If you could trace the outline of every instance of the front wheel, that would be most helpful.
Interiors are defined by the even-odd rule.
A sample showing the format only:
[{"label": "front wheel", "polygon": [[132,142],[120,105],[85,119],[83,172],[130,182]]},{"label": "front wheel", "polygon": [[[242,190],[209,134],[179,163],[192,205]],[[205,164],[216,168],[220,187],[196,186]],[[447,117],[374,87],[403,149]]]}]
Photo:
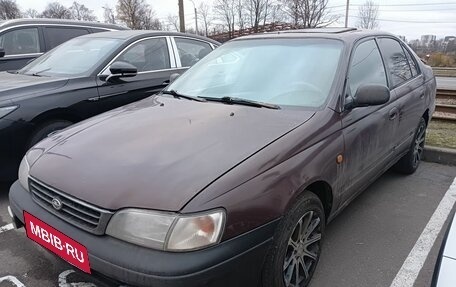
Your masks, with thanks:
[{"label": "front wheel", "polygon": [[407,154],[402,158],[399,161],[393,168],[397,171],[406,174],[410,174],[414,173],[417,169],[423,157],[424,151],[426,132],[426,121],[422,117],[416,130],[414,139]]},{"label": "front wheel", "polygon": [[299,199],[298,201],[284,217],[277,228],[272,245],[267,256],[262,275],[263,279],[263,286],[268,287],[304,287],[308,285],[314,273],[320,257],[322,237],[323,237],[325,224],[325,216],[322,204],[318,197],[307,190]]}]

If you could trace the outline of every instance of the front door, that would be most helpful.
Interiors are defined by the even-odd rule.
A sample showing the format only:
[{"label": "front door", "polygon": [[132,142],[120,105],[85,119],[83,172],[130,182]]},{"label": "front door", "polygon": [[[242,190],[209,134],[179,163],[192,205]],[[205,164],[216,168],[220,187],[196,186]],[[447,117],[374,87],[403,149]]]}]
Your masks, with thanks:
[{"label": "front door", "polygon": [[[391,139],[395,135],[397,128],[397,109],[395,106],[395,97],[393,92],[389,102],[383,105],[366,107],[358,107],[344,111],[342,115],[342,125],[345,144],[345,149],[343,167],[343,201],[347,202],[368,184],[371,178],[375,178],[381,170],[384,165],[386,160],[391,157],[393,146]],[[346,88],[346,93],[345,102],[347,103],[353,100],[359,86],[363,84],[380,84],[388,87],[386,72],[376,41],[372,38],[364,41],[357,45],[351,58]]]},{"label": "front door", "polygon": [[[141,40],[135,43],[121,53],[113,62],[120,61],[129,63],[137,67],[138,73],[135,77],[118,79],[111,81],[101,80],[106,77],[98,78],[99,100],[99,104],[101,112],[113,109],[145,98],[154,94],[166,87],[171,75],[176,72],[175,67],[171,67],[171,58],[166,37],[155,37]],[[109,66],[103,73],[103,75],[110,75]]]}]

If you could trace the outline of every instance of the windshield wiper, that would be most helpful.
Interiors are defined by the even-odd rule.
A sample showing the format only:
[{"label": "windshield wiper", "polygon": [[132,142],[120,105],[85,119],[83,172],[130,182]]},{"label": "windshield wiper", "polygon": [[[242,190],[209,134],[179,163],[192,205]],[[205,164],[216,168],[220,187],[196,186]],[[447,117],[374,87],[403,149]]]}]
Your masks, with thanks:
[{"label": "windshield wiper", "polygon": [[40,71],[36,72],[30,75],[40,77],[44,76],[40,74],[42,73],[50,70],[53,68],[47,68],[45,69],[44,69]]},{"label": "windshield wiper", "polygon": [[171,95],[177,98],[182,98],[195,101],[201,102],[205,102],[206,100],[206,99],[199,97],[191,96],[182,94],[177,92],[178,91],[172,90],[168,90],[160,92],[163,94]]},{"label": "windshield wiper", "polygon": [[280,106],[273,104],[256,101],[242,98],[232,97],[224,97],[220,98],[214,97],[201,97],[208,101],[213,101],[225,103],[230,104],[234,104],[245,105],[255,107],[273,109],[280,109]]}]

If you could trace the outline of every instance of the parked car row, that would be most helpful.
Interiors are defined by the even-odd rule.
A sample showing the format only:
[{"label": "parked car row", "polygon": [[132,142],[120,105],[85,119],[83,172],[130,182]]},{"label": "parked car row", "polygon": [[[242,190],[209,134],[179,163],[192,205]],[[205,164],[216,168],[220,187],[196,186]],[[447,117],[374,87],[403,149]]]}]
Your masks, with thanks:
[{"label": "parked car row", "polygon": [[[279,32],[248,36],[233,40],[212,51],[219,44],[208,39],[173,33],[126,31],[87,35],[69,41],[15,73],[4,74],[11,90],[1,97],[3,134],[20,135],[7,149],[19,149],[14,158],[30,147],[19,166],[19,178],[10,189],[10,214],[17,228],[24,226],[28,237],[85,272],[103,275],[123,283],[138,286],[308,286],[319,260],[326,224],[371,183],[391,167],[402,173],[411,174],[417,169],[423,154],[426,127],[434,110],[436,83],[432,71],[399,39],[387,33],[344,28],[328,28]],[[49,110],[53,116],[43,121],[34,121],[38,115]],[[102,113],[96,116],[68,127],[72,123]]]},{"label": "parked car row", "polygon": [[8,180],[17,178],[17,171],[21,159],[27,150],[49,134],[82,120],[101,113],[150,96],[166,87],[172,73],[181,73],[213,50],[219,43],[206,38],[184,34],[143,31],[116,31],[110,32],[91,34],[72,39],[56,48],[19,70],[0,73],[0,180]]},{"label": "parked car row", "polygon": [[116,25],[91,22],[65,20],[49,19],[17,19],[15,20],[0,21],[0,71],[13,70],[17,70],[23,67],[30,61],[40,56],[46,52],[71,39],[76,37],[93,33],[120,30],[126,30],[126,28]]}]

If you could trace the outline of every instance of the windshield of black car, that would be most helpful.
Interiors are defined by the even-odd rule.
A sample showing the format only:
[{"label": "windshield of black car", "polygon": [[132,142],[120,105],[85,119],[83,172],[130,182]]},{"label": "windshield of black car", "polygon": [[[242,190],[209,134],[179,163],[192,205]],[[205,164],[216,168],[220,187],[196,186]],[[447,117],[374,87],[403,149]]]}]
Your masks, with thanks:
[{"label": "windshield of black car", "polygon": [[111,55],[113,51],[119,47],[122,43],[120,39],[102,38],[83,37],[70,40],[52,50],[29,64],[19,71],[20,74],[47,76],[62,76],[69,77],[88,76],[104,61]]},{"label": "windshield of black car", "polygon": [[327,39],[305,38],[307,39],[262,39],[233,41],[222,46],[211,53],[172,83],[168,88],[183,94],[202,97],[234,97],[285,106],[320,107],[326,102],[337,70],[343,46],[342,41]]}]

